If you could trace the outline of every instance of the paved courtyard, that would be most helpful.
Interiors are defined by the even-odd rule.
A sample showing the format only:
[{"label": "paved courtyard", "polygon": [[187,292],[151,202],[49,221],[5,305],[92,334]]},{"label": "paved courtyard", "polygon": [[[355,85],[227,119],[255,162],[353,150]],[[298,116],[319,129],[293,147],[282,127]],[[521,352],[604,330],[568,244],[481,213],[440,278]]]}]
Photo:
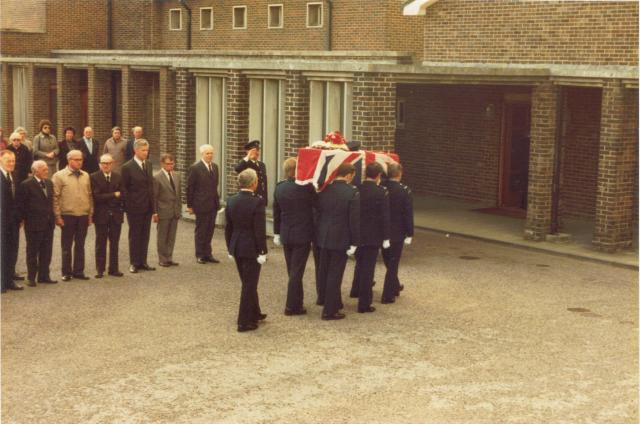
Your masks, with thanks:
[{"label": "paved courtyard", "polygon": [[[214,253],[223,263],[216,265],[196,265],[193,256],[193,224],[181,222],[176,257],[180,267],[99,280],[62,282],[2,295],[2,423],[471,423],[636,423],[638,419],[638,275],[636,271],[427,232],[418,232],[405,254],[400,277],[406,288],[395,305],[380,305],[380,282],[375,288],[375,314],[356,314],[354,300],[346,298],[354,263],[349,261],[344,286],[346,320],[335,322],[320,321],[320,307],[314,305],[312,260],[307,269],[305,288],[308,315],[300,317],[283,316],[286,276],[282,250],[272,248],[258,285],[263,311],[270,316],[257,332],[236,333],[235,326],[240,284],[233,264],[225,256],[221,229],[215,232]],[[87,241],[87,274],[93,277],[93,228]],[[52,277],[60,279],[59,234],[57,230]],[[128,267],[125,228],[121,252],[121,269]],[[155,238],[152,233],[150,264],[156,265]],[[384,267],[379,262],[375,279],[382,282]],[[24,274],[24,239],[18,269]]]}]

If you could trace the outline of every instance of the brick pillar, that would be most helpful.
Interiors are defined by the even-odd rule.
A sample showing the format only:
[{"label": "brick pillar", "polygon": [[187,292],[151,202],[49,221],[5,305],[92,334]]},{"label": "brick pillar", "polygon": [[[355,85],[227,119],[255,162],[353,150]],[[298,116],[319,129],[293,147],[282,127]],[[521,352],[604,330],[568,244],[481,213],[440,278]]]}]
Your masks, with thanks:
[{"label": "brick pillar", "polygon": [[57,65],[56,72],[57,98],[57,118],[59,123],[57,133],[60,139],[64,139],[64,128],[68,126],[73,126],[76,130],[76,137],[82,137],[83,127],[79,87],[80,83],[82,70],[67,69],[62,65]]},{"label": "brick pillar", "polygon": [[524,237],[530,240],[539,241],[544,240],[550,230],[552,202],[552,191],[554,171],[554,152],[556,140],[556,115],[558,92],[559,88],[548,81],[533,89],[531,111],[531,134],[529,168],[528,199],[527,217]]},{"label": "brick pillar", "polygon": [[[174,124],[176,110],[175,105],[176,100],[174,87],[176,82],[174,73],[167,67],[163,67],[159,72],[159,107],[160,111],[159,130],[159,139],[160,153],[176,153],[176,136]],[[189,100],[195,105],[195,98],[193,95]]]},{"label": "brick pillar", "polygon": [[354,140],[361,141],[363,149],[381,151],[395,151],[396,99],[396,84],[391,75],[378,73],[359,73],[354,75],[353,86],[352,138]]},{"label": "brick pillar", "polygon": [[613,80],[605,84],[602,94],[598,177],[595,224],[593,243],[597,249],[612,252],[632,246],[633,229],[634,197],[637,160],[637,111],[631,117],[628,111],[634,109],[633,100],[638,101],[631,90],[625,90],[619,80]]},{"label": "brick pillar", "polygon": [[111,104],[113,94],[111,88],[111,80],[112,76],[111,72],[97,69],[93,65],[89,65],[87,73],[88,107],[88,125],[93,128],[95,138],[102,143],[111,137],[110,131],[111,129],[112,115]]},{"label": "brick pillar", "polygon": [[309,116],[309,84],[299,71],[287,71],[285,88],[284,127],[284,154],[285,158],[296,156],[299,148],[308,146]]},{"label": "brick pillar", "polygon": [[227,179],[226,183],[227,193],[221,194],[225,199],[229,194],[237,192],[237,175],[234,169],[239,160],[245,155],[244,146],[248,141],[249,99],[249,80],[237,70],[232,70],[226,80],[227,111],[226,126],[226,171]]},{"label": "brick pillar", "polygon": [[175,75],[175,132],[176,170],[181,173],[183,190],[183,201],[186,202],[184,198],[186,183],[187,171],[189,167],[195,160],[195,78],[185,69],[181,68],[176,70]]},{"label": "brick pillar", "polygon": [[14,128],[13,121],[13,93],[12,68],[6,63],[2,63],[1,67],[2,83],[1,101],[0,108],[0,124],[4,131],[4,135],[7,139]]}]

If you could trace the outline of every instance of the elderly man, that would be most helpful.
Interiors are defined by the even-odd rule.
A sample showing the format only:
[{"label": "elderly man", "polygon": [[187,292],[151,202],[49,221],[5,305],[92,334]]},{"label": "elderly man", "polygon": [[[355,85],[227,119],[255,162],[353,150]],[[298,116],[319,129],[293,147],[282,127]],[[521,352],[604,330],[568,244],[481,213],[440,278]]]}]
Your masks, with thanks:
[{"label": "elderly man", "polygon": [[263,198],[265,205],[268,205],[268,196],[267,173],[265,164],[259,160],[260,156],[260,141],[254,140],[249,142],[244,146],[247,153],[245,157],[236,165],[235,170],[238,174],[239,173],[246,169],[252,169],[256,172],[258,180],[258,185],[255,193]]},{"label": "elderly man", "polygon": [[129,237],[130,273],[136,273],[142,270],[151,271],[156,269],[148,265],[147,260],[151,222],[152,218],[157,223],[156,206],[154,198],[154,181],[152,171],[152,165],[148,159],[149,149],[149,142],[144,139],[137,139],[134,145],[134,158],[123,165],[121,169],[123,191],[126,193],[125,209],[129,226]]},{"label": "elderly man", "polygon": [[56,170],[58,160],[59,148],[57,140],[55,136],[51,134],[52,128],[51,122],[48,120],[42,120],[39,124],[40,132],[33,138],[33,153],[34,159],[42,160],[45,161],[49,169]]},{"label": "elderly man", "polygon": [[214,232],[217,213],[219,207],[218,182],[219,174],[217,165],[213,163],[214,151],[213,147],[209,145],[200,145],[201,160],[192,165],[189,170],[187,185],[187,209],[189,213],[196,215],[195,238],[195,254],[198,263],[203,264],[220,262],[212,256],[211,242]]},{"label": "elderly man", "polygon": [[21,219],[24,223],[26,239],[26,258],[28,273],[28,286],[34,287],[39,283],[54,284],[58,282],[50,278],[50,266],[52,255],[53,236],[55,225],[55,218],[53,206],[54,191],[52,183],[49,179],[49,169],[46,162],[42,160],[37,160],[32,165],[32,176],[21,183],[18,194],[18,201]]},{"label": "elderly man", "polygon": [[113,159],[112,171],[119,172],[121,167],[127,159],[126,158],[127,141],[122,138],[122,133],[121,128],[116,126],[112,128],[111,133],[112,137],[105,142],[103,149],[103,154],[110,154]]},{"label": "elderly man", "polygon": [[90,174],[99,171],[99,158],[100,154],[98,141],[93,139],[93,129],[88,126],[83,129],[83,138],[77,142],[78,149],[82,151],[83,155],[83,165],[82,170]]},{"label": "elderly man", "polygon": [[15,168],[14,175],[16,184],[19,184],[27,178],[31,171],[31,167],[33,160],[32,151],[23,144],[23,138],[19,133],[15,132],[10,135],[10,144],[7,149],[13,152],[15,156]]},{"label": "elderly man", "polygon": [[143,138],[143,128],[139,126],[132,127],[132,136],[128,139],[125,151],[125,160],[127,161],[131,160],[134,156],[134,145],[135,141]]},{"label": "elderly man", "polygon": [[62,281],[69,281],[74,278],[82,280],[90,279],[84,274],[85,260],[84,246],[88,228],[92,223],[94,208],[90,178],[89,174],[82,170],[83,156],[82,152],[78,150],[72,150],[67,155],[68,164],[66,168],[55,173],[52,178],[54,190],[54,211],[57,225],[61,227],[62,267]]},{"label": "elderly man", "polygon": [[19,211],[16,197],[17,191],[17,186],[13,174],[16,162],[14,153],[8,150],[0,151],[0,170],[2,202],[0,204],[1,238],[2,236],[0,264],[1,262],[1,290],[3,294],[7,289],[14,290],[21,290],[24,288],[15,282],[15,266],[17,261],[19,237]]},{"label": "elderly man", "polygon": [[160,266],[166,267],[180,265],[173,261],[173,253],[175,242],[178,222],[181,215],[182,206],[180,197],[181,187],[181,181],[179,175],[174,173],[175,160],[171,154],[163,154],[160,159],[162,169],[154,175],[155,183],[155,190],[154,197],[156,204],[156,210],[158,215],[157,234],[157,247]]},{"label": "elderly man", "polygon": [[266,319],[266,314],[262,314],[260,309],[257,288],[261,266],[266,262],[267,247],[266,242],[266,223],[265,206],[263,200],[255,194],[258,183],[257,173],[252,169],[248,169],[241,172],[238,176],[238,181],[240,192],[229,198],[225,212],[226,223],[225,230],[226,245],[229,253],[235,260],[242,284],[241,294],[237,324],[239,332],[255,330],[258,322]]},{"label": "elderly man", "polygon": [[112,170],[114,161],[110,154],[103,154],[100,159],[100,170],[90,175],[94,204],[94,213],[93,217],[96,235],[95,246],[96,278],[102,278],[106,269],[107,241],[109,242],[109,263],[108,272],[110,276],[122,277],[123,273],[119,271],[119,262],[118,257],[120,236],[124,213],[124,197],[121,175]]}]

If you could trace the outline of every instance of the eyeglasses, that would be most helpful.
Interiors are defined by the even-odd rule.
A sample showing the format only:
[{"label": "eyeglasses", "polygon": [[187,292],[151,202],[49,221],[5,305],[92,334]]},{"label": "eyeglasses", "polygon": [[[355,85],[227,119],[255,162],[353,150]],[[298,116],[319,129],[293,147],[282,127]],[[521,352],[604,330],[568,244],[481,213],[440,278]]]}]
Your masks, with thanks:
[{"label": "eyeglasses", "polygon": [[45,129],[49,129],[52,127],[48,126],[44,126],[41,128]]},{"label": "eyeglasses", "polygon": [[72,158],[68,160],[75,161],[81,161],[84,159],[82,158]]},{"label": "eyeglasses", "polygon": [[100,164],[105,165],[111,165],[114,163],[112,162],[100,162]]}]

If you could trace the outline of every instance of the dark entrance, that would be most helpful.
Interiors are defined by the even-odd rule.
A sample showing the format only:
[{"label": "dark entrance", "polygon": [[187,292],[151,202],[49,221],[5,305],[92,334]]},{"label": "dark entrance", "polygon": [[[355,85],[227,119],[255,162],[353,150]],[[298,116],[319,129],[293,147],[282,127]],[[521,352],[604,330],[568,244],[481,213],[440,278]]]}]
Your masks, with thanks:
[{"label": "dark entrance", "polygon": [[530,120],[531,108],[528,96],[507,98],[504,105],[502,141],[500,193],[499,207],[519,209],[526,211],[527,205],[528,174],[530,139]]}]

